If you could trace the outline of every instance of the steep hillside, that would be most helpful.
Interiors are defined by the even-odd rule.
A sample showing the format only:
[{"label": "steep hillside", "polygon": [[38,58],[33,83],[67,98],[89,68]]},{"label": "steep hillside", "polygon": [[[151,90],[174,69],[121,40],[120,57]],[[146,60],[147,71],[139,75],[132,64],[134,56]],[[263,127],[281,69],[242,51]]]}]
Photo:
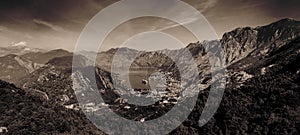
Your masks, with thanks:
[{"label": "steep hillside", "polygon": [[[299,115],[300,109],[299,105],[300,101],[300,80],[300,40],[298,38],[293,41],[283,46],[269,54],[267,58],[253,66],[247,68],[246,72],[257,72],[260,73],[248,79],[241,83],[234,78],[235,76],[228,78],[228,82],[223,99],[218,110],[214,116],[205,126],[201,127],[198,126],[198,120],[200,117],[200,113],[204,106],[204,104],[207,99],[208,89],[199,95],[197,106],[186,121],[177,129],[171,132],[175,134],[189,134],[194,133],[203,134],[201,133],[210,134],[299,134],[299,124],[300,119]],[[260,69],[266,66],[267,66],[262,75]],[[240,62],[249,61],[246,59],[240,60]]]},{"label": "steep hillside", "polygon": [[0,65],[1,69],[0,74],[0,79],[11,82],[15,82],[19,81],[19,79],[31,73],[42,66],[42,65],[35,63],[25,58],[12,54],[1,57],[0,58]]},{"label": "steep hillside", "polygon": [[78,111],[70,110],[58,105],[51,102],[46,102],[34,95],[29,94],[12,84],[6,82],[0,81],[0,120],[0,127],[5,127],[9,131],[4,133],[11,134],[104,134],[94,126],[86,119],[84,114]]},{"label": "steep hillside", "polygon": [[[26,76],[23,77],[20,81],[16,83],[19,87],[23,88],[28,91],[32,93],[39,93],[43,95],[47,95],[49,101],[60,104],[67,105],[73,104],[77,102],[76,99],[74,92],[72,88],[72,82],[71,78],[72,68],[72,63],[73,57],[71,56],[64,56],[66,57],[62,57],[54,58],[47,63],[42,67],[36,70],[30,74]],[[85,59],[81,56],[76,56],[82,58],[81,62],[83,62],[82,65],[84,65]]]},{"label": "steep hillside", "polygon": [[253,28],[248,27],[242,28],[238,28],[230,32],[224,34],[222,40],[221,38],[221,43],[224,47],[226,62],[228,65],[246,57],[248,55],[255,55],[253,56],[265,55],[274,49],[276,49],[298,37],[300,34],[300,22],[295,20],[289,19],[282,19],[282,20],[270,24],[265,26]]}]

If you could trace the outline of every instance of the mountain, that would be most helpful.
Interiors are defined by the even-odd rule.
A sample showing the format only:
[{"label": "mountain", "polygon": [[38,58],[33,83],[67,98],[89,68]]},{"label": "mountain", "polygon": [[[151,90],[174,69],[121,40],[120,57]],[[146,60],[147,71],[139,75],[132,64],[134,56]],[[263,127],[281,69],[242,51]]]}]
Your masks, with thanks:
[{"label": "mountain", "polygon": [[255,56],[267,54],[273,50],[276,49],[298,37],[300,34],[300,22],[295,20],[289,19],[282,19],[282,20],[275,22],[265,26],[253,28],[248,27],[242,28],[238,28],[230,32],[224,34],[220,42],[223,46],[225,53],[225,60],[227,64],[233,63],[241,59],[246,57],[247,55],[251,55]]},{"label": "mountain", "polygon": [[[224,54],[226,65],[230,67],[238,67],[239,69],[233,68],[235,69],[228,68],[229,76],[234,76],[242,82],[253,75],[243,71],[248,66],[255,63],[246,61],[237,62],[242,59],[247,59],[251,61],[259,61],[273,51],[292,41],[300,35],[300,22],[292,19],[283,19],[267,25],[254,28],[248,27],[238,28],[230,32],[225,33],[220,41]],[[127,48],[120,48],[118,49],[111,49],[106,52],[102,52],[98,54],[96,63],[97,63],[99,67],[107,71],[111,72],[111,64],[115,54],[117,53],[121,55],[119,62],[117,60],[114,65],[116,69],[120,69],[124,68],[122,63],[131,63],[129,58],[133,58],[137,54],[142,54],[132,62],[131,67],[153,67],[158,69],[162,69],[174,72],[177,68],[173,61],[184,61],[184,57],[180,57],[185,49],[173,50],[166,50],[147,52],[142,52]],[[210,64],[205,50],[212,48],[220,42],[217,41],[202,41],[204,42],[191,43],[186,47],[192,54],[200,72],[199,76],[200,76],[202,82],[209,79]],[[173,60],[163,54],[170,54],[178,57]],[[208,87],[207,83],[202,83],[204,89]],[[187,70],[191,70],[190,67],[183,67]],[[220,54],[222,52],[215,52],[215,54]],[[181,63],[177,64],[181,66]]]},{"label": "mountain", "polygon": [[[171,132],[171,134],[257,134],[299,134],[299,104],[300,100],[299,86],[300,70],[299,65],[300,59],[300,22],[292,19],[284,19],[265,26],[254,28],[247,27],[243,28],[239,28],[224,34],[223,38],[220,40],[225,52],[225,59],[227,66],[227,75],[226,89],[221,104],[213,118],[203,127],[199,127],[198,121],[208,96],[209,87],[205,89],[199,94],[197,104],[187,120],[180,126]],[[190,44],[188,47],[192,54],[203,54],[202,47],[205,43],[200,43]]]},{"label": "mountain", "polygon": [[[281,48],[287,45],[296,39],[300,36],[300,22],[292,19],[283,19],[265,26],[253,28],[245,27],[247,28],[239,28],[231,32],[225,33],[221,41],[224,46],[225,56],[228,67],[227,68],[227,75],[233,79],[240,84],[251,77],[260,75],[264,73],[268,66],[264,66],[256,69],[248,70],[260,64],[262,65],[268,63],[267,58]],[[274,65],[268,65],[271,67]]]},{"label": "mountain", "polygon": [[[10,54],[0,57],[0,65],[2,69],[0,72],[0,79],[10,82],[15,83],[20,79],[28,75],[34,71],[38,69],[48,62],[48,61],[58,57],[72,56],[72,53],[69,52],[61,49],[56,49],[58,50],[47,51],[49,52],[44,52],[36,50],[37,51],[22,52],[26,54],[18,53],[23,55]],[[12,47],[22,48],[26,46],[24,46],[14,46]],[[5,52],[8,53],[13,53],[11,52]]]},{"label": "mountain", "polygon": [[22,41],[17,43],[13,43],[9,46],[5,47],[0,47],[0,57],[10,54],[21,55],[28,53],[37,52],[44,52],[44,50],[35,48],[32,48],[28,47],[26,42]]},{"label": "mountain", "polygon": [[21,55],[21,57],[23,57],[33,62],[40,64],[44,64],[48,62],[50,60],[57,57],[71,56],[73,55],[72,53],[62,49],[55,49],[57,50],[53,50],[46,52],[32,52]]},{"label": "mountain", "polygon": [[[233,63],[250,55],[257,56],[264,55],[273,50],[280,47],[285,44],[293,40],[300,35],[300,22],[292,19],[282,19],[282,20],[269,24],[269,25],[252,28],[250,27],[238,28],[232,31],[225,33],[220,41],[225,54],[225,60],[227,65],[231,65]],[[108,71],[110,71],[112,59],[116,53],[122,54],[122,61],[131,61],[127,58],[132,58],[136,54],[143,54],[138,57],[132,65],[133,66],[147,66],[158,63],[170,63],[170,60],[157,60],[161,62],[148,62],[149,59],[155,59],[154,53],[158,54],[160,52],[171,53],[175,55],[180,55],[183,49],[175,50],[163,50],[156,52],[139,52],[139,51],[127,48],[114,48],[116,49],[111,49],[105,52],[102,52],[97,55],[97,64],[102,68]],[[186,48],[191,51],[192,54],[196,59],[200,57],[205,55],[205,49],[210,46],[217,43],[216,41],[203,41],[205,42],[190,43]],[[165,59],[166,55],[162,57],[157,55],[158,57]],[[196,64],[202,64],[202,61]],[[160,67],[163,65],[155,65]],[[120,67],[123,65],[116,65]]]},{"label": "mountain", "polygon": [[11,54],[1,57],[0,58],[0,65],[1,69],[0,74],[0,79],[11,82],[15,82],[19,79],[31,73],[42,66],[41,64],[38,64],[31,61],[27,59],[13,54]]},{"label": "mountain", "polygon": [[[254,64],[243,71],[255,74],[241,83],[239,80],[236,80],[236,76],[232,76],[227,79],[228,83],[221,103],[213,118],[203,127],[198,127],[198,119],[207,99],[209,89],[204,90],[199,96],[196,107],[194,109],[187,120],[177,129],[171,132],[171,134],[189,134],[193,133],[198,134],[202,133],[211,134],[299,134],[299,111],[300,95],[299,91],[300,85],[300,37],[297,37],[296,39],[280,47],[275,51],[271,52],[263,61]],[[249,63],[249,59],[243,59],[239,62]]]},{"label": "mountain", "polygon": [[[300,25],[299,21],[288,19],[284,19],[279,21],[265,26],[253,28],[247,27],[243,28],[239,28],[225,34],[221,40],[221,44],[225,52],[225,56],[227,67],[227,85],[223,99],[220,106],[213,119],[204,126],[200,128],[198,122],[200,115],[208,96],[209,83],[199,95],[196,107],[187,120],[180,126],[171,132],[171,134],[200,134],[204,133],[211,134],[253,134],[257,133],[268,134],[299,134],[299,114],[299,90],[300,85],[299,80],[299,75],[300,71],[299,64],[300,53],[299,48]],[[200,77],[202,78],[209,73],[209,65],[207,59],[207,55],[204,51],[206,47],[214,44],[214,41],[207,41],[190,44],[187,47],[193,55],[201,72]],[[158,52],[146,52],[135,60],[133,64],[140,66],[152,66],[165,69],[173,69],[177,67],[165,68],[171,65],[171,61],[162,55]],[[133,53],[126,53],[122,57],[124,61],[129,61],[125,58],[130,58]],[[127,118],[138,112],[131,112],[130,116],[125,114],[121,115]],[[180,54],[180,50],[170,51],[171,53]],[[210,80],[209,76],[208,78],[203,80],[205,85],[205,80]],[[136,117],[141,117],[141,115],[136,114]]]},{"label": "mountain", "polygon": [[[140,52],[139,51],[132,49],[124,47],[125,48],[113,48],[107,51],[98,53],[96,58],[96,62],[97,66],[98,66],[107,71],[111,71],[111,64],[115,54],[119,51],[122,56],[124,56],[122,60],[123,61],[129,62],[131,60],[127,59],[130,58],[136,54]],[[122,67],[122,65],[117,65],[120,67]]]},{"label": "mountain", "polygon": [[19,82],[16,83],[18,86],[34,93],[41,93],[47,97],[51,102],[54,102],[62,104],[72,104],[76,102],[76,98],[73,91],[72,86],[71,74],[72,70],[72,63],[73,57],[71,56],[67,56],[63,57],[58,57],[48,61],[45,65],[31,73],[26,76],[22,77]]}]

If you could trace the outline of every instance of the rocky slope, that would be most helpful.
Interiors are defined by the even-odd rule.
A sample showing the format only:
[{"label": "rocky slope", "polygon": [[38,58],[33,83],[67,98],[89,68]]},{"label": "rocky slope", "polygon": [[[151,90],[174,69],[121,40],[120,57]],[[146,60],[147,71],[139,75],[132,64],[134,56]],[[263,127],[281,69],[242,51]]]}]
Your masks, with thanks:
[{"label": "rocky slope", "polygon": [[0,74],[0,79],[11,82],[15,82],[19,80],[21,78],[27,75],[28,75],[42,66],[41,64],[38,64],[31,61],[25,58],[12,54],[1,57],[0,58],[0,65],[1,69]]},{"label": "rocky slope", "polygon": [[224,34],[222,40],[221,38],[221,43],[224,47],[226,62],[228,65],[237,61],[249,55],[258,56],[267,54],[275,49],[276,49],[298,37],[300,34],[300,22],[292,19],[282,19],[282,20],[270,24],[265,26],[253,28],[248,27],[242,28],[238,28],[230,32]]},{"label": "rocky slope", "polygon": [[[178,129],[174,130],[171,134],[203,134],[201,133],[210,134],[299,134],[299,114],[300,110],[299,106],[300,100],[299,96],[300,96],[299,90],[300,86],[299,80],[300,76],[300,70],[299,66],[300,58],[300,41],[299,37],[291,42],[284,45],[271,53],[261,62],[254,64],[246,69],[245,72],[256,73],[253,77],[247,79],[241,84],[234,79],[235,75],[228,79],[228,82],[223,99],[218,110],[214,116],[205,126],[201,127],[198,126],[198,118],[199,120],[201,110],[203,110],[204,104],[207,98],[208,90],[206,90],[199,94],[198,103],[189,117]],[[262,72],[261,68],[267,68]],[[247,59],[239,61],[248,61]]]}]

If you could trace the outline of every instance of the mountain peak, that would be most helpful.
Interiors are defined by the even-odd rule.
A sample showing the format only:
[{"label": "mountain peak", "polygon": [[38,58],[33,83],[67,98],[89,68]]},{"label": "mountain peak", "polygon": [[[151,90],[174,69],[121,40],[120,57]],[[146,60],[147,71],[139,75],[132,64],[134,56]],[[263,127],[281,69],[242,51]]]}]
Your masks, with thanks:
[{"label": "mountain peak", "polygon": [[48,52],[60,52],[71,53],[69,51],[62,49],[55,49]]},{"label": "mountain peak", "polygon": [[[268,25],[264,26],[261,27],[292,27],[294,26],[299,27],[299,25],[300,21],[294,20],[296,19],[289,18],[286,18],[279,20]],[[258,28],[260,28],[259,26]]]},{"label": "mountain peak", "polygon": [[[282,19],[278,21],[277,22],[298,22],[298,21],[292,18],[285,18],[283,19]],[[275,23],[276,23],[276,22],[275,22]]]}]

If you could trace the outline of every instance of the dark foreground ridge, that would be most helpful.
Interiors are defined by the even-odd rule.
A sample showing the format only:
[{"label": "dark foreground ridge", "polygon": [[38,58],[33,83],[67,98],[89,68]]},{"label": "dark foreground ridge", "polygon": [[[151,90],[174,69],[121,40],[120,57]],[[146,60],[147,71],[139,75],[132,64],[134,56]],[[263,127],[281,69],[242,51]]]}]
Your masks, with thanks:
[{"label": "dark foreground ridge", "polygon": [[0,123],[1,127],[6,127],[9,134],[59,134],[63,133],[70,134],[101,134],[101,132],[92,124],[85,118],[83,113],[67,109],[57,104],[53,104],[44,101],[37,96],[28,93],[12,84],[0,80],[0,100],[1,98],[0,107]]}]

